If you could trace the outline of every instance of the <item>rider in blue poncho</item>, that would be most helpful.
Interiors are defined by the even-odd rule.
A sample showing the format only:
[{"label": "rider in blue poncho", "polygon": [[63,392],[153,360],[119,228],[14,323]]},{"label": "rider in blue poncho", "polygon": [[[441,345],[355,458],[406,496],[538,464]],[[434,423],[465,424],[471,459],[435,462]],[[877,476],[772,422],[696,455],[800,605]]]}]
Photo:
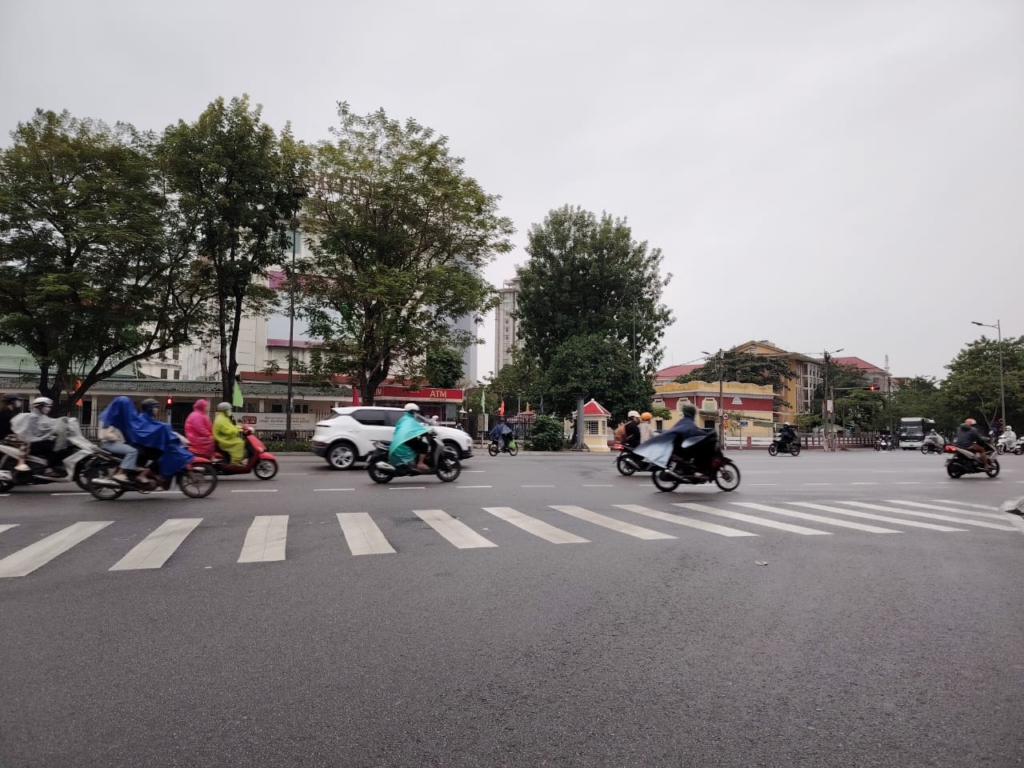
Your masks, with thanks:
[{"label": "rider in blue poncho", "polygon": [[431,472],[430,468],[425,462],[423,453],[417,449],[422,442],[421,438],[430,431],[431,427],[418,417],[419,407],[414,403],[410,403],[405,406],[405,414],[398,422],[389,448],[388,462],[391,466],[395,467],[416,461],[414,469],[419,472]]},{"label": "rider in blue poncho", "polygon": [[168,424],[157,420],[153,414],[159,405],[156,400],[148,399],[142,402],[142,413],[137,413],[131,399],[125,396],[119,396],[101,413],[100,418],[104,425],[118,429],[123,435],[126,441],[139,447],[159,451],[158,468],[160,473],[164,478],[173,477],[188,465],[194,458]]}]

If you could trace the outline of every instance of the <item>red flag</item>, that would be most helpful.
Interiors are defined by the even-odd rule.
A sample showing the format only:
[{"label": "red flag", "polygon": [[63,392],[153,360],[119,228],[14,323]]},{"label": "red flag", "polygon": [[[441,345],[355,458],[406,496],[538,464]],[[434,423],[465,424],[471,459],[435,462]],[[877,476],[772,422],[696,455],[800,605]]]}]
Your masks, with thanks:
[{"label": "red flag", "polygon": [[499,413],[500,416],[504,416],[505,412],[505,404],[503,400],[500,402]]}]

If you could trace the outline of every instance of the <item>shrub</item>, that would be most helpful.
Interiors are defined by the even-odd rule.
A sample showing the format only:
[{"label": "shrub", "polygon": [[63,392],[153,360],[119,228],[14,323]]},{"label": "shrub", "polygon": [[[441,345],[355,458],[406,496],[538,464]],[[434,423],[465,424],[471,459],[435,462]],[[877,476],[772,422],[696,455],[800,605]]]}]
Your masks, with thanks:
[{"label": "shrub", "polygon": [[530,450],[545,451],[559,451],[563,449],[565,442],[562,422],[558,419],[548,416],[537,416],[533,422],[529,446]]}]

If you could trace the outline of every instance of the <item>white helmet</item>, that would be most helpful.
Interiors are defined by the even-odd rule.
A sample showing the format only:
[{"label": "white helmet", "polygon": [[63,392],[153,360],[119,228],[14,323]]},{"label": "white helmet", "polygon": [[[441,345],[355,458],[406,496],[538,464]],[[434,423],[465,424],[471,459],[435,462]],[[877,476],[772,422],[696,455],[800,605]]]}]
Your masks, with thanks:
[{"label": "white helmet", "polygon": [[407,403],[404,407],[405,412],[419,412],[420,410],[419,406],[414,403]]},{"label": "white helmet", "polygon": [[632,410],[628,412],[628,418],[640,418],[640,414],[637,410]]},{"label": "white helmet", "polygon": [[216,407],[217,412],[230,412],[233,408],[231,404],[226,402],[220,402]]},{"label": "white helmet", "polygon": [[32,401],[31,405],[33,408],[42,407],[40,406],[52,407],[53,403],[52,399],[45,397],[37,397]]}]

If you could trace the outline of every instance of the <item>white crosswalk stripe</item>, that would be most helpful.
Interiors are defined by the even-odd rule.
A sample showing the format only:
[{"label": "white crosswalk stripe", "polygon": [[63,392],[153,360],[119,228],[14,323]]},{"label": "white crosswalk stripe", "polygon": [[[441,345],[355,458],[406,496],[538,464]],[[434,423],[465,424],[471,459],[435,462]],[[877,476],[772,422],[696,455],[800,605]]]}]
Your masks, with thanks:
[{"label": "white crosswalk stripe", "polygon": [[392,554],[397,553],[368,513],[358,512],[350,513],[337,513],[337,518],[352,556],[378,554]]},{"label": "white crosswalk stripe", "polygon": [[656,519],[689,527],[727,537],[756,537],[758,534],[690,518],[677,514],[668,513],[655,510],[640,505],[626,504],[624,505],[614,505],[619,508]]},{"label": "white crosswalk stripe", "polygon": [[268,516],[256,516],[246,535],[242,550],[237,562],[242,563],[284,561],[285,557],[287,534],[289,515],[270,515]]},{"label": "white crosswalk stripe", "polygon": [[937,513],[918,511],[862,502],[848,501],[840,501],[840,503],[866,509],[878,511],[939,520],[956,523],[958,525],[967,525],[998,530],[1016,530],[1012,527],[978,520],[970,520]]},{"label": "white crosswalk stripe", "polygon": [[608,529],[633,537],[644,540],[674,539],[674,536],[642,527],[607,516],[574,505],[556,506],[551,507],[563,513]]},{"label": "white crosswalk stripe", "polygon": [[912,501],[886,500],[886,503],[890,503],[917,508],[980,517],[1002,519],[1005,517],[997,512],[989,512],[946,506],[942,506]]},{"label": "white crosswalk stripe", "polygon": [[951,500],[938,499],[936,500],[931,500],[940,503],[966,506],[968,507],[991,511],[998,511],[998,507],[987,505]]},{"label": "white crosswalk stripe", "polygon": [[82,522],[76,523],[24,548],[0,561],[0,578],[19,577],[29,574],[104,528],[112,524],[112,520],[100,522]]},{"label": "white crosswalk stripe", "polygon": [[113,571],[155,569],[160,569],[196,527],[203,522],[201,518],[168,519],[140,542],[109,570]]},{"label": "white crosswalk stripe", "polygon": [[906,520],[865,512],[844,509],[828,505],[806,502],[788,502],[788,503],[810,509],[814,509],[841,515],[874,520],[907,526],[944,532],[965,532],[967,529],[950,527],[937,524],[910,520]]},{"label": "white crosswalk stripe", "polygon": [[0,533],[4,532],[4,531],[12,529],[18,526],[18,524],[2,524],[4,525],[0,525]]},{"label": "white crosswalk stripe", "polygon": [[901,533],[901,531],[886,528],[830,518],[812,514],[751,502],[734,502],[732,504],[746,508],[805,520],[877,534],[896,533]]},{"label": "white crosswalk stripe", "polygon": [[738,520],[761,526],[773,528],[802,535],[832,535],[831,532],[808,528],[727,510],[723,510],[705,505],[694,503],[676,503],[674,506],[726,518]]},{"label": "white crosswalk stripe", "polygon": [[506,507],[487,507],[483,510],[529,533],[555,544],[578,543],[589,543],[589,540],[558,528],[546,522],[524,514],[512,508]]},{"label": "white crosswalk stripe", "polygon": [[431,510],[413,510],[413,512],[438,533],[456,547],[460,549],[497,547],[497,545],[491,542],[470,528],[470,527],[441,510],[435,509]]}]

